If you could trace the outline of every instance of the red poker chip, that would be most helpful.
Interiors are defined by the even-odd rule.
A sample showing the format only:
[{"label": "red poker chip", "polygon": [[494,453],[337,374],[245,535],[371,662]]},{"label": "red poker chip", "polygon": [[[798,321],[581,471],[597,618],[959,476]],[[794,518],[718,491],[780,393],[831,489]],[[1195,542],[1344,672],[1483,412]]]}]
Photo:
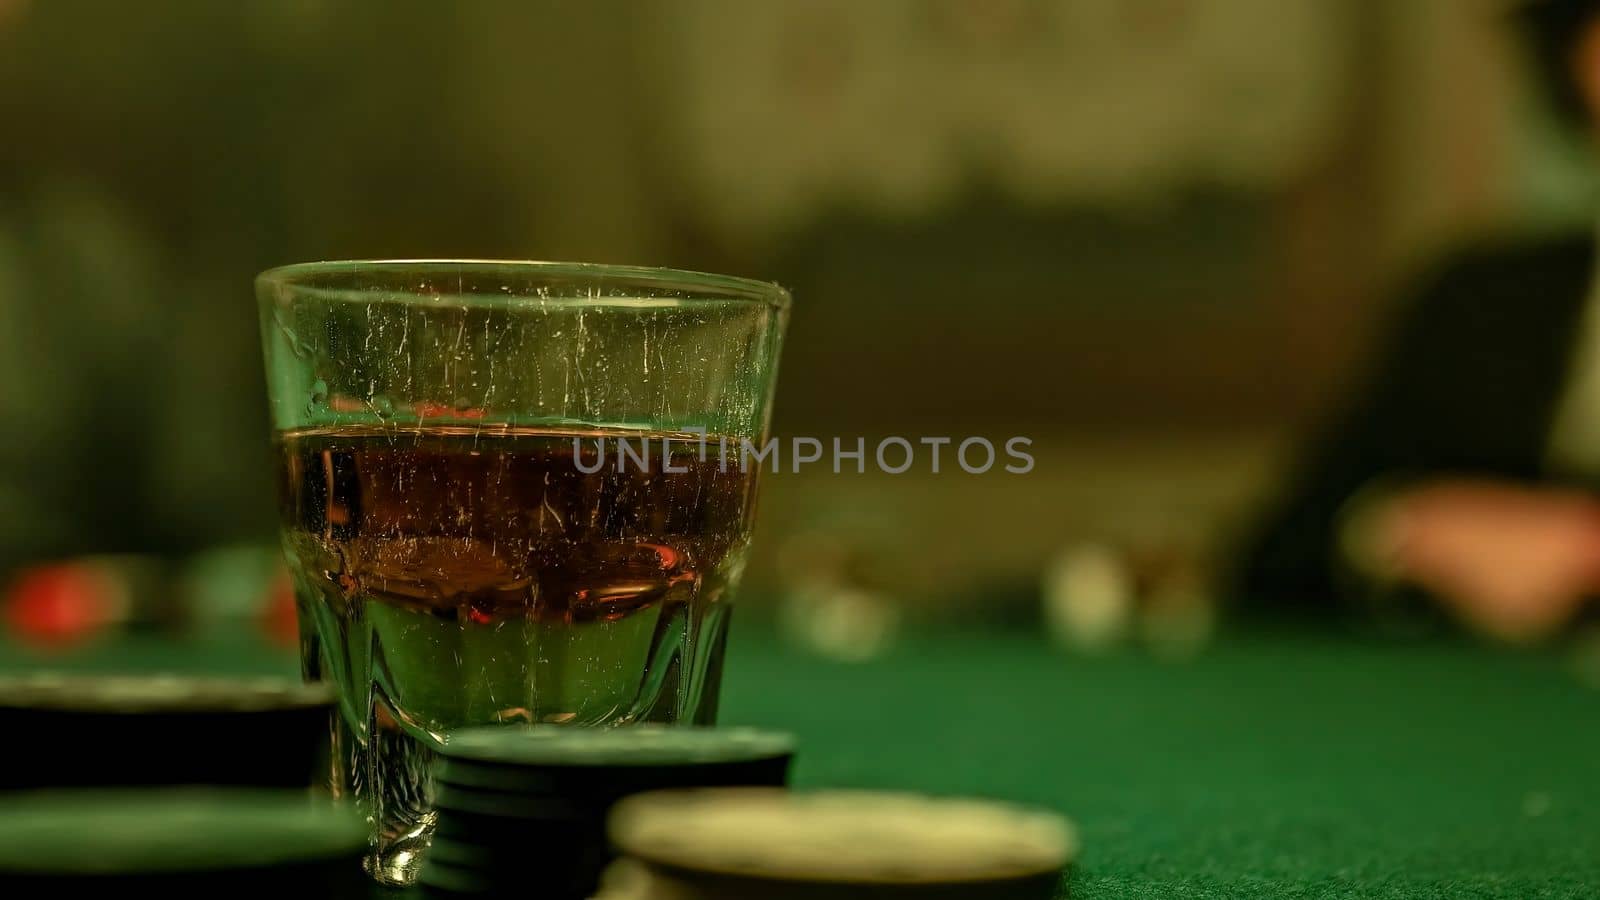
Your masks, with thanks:
[{"label": "red poker chip", "polygon": [[5,591],[4,613],[8,630],[26,642],[44,646],[61,647],[79,644],[98,634],[122,615],[127,599],[125,587],[104,567],[82,562],[48,564],[23,571]]}]

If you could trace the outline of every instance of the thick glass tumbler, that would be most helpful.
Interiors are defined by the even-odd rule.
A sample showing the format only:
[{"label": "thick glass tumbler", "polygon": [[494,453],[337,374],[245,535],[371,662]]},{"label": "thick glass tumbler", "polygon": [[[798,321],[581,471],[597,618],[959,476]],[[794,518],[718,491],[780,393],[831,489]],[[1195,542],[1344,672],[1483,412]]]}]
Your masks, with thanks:
[{"label": "thick glass tumbler", "polygon": [[433,824],[428,773],[433,751],[457,727],[502,722],[617,724],[644,721],[708,722],[714,717],[732,591],[745,560],[760,460],[747,450],[765,442],[788,296],[777,285],[692,272],[560,263],[448,261],[378,261],[298,264],[262,273],[257,288],[280,484],[282,541],[297,593],[304,674],[338,686],[333,788],[366,804],[375,828],[371,872],[383,882],[409,882]]}]

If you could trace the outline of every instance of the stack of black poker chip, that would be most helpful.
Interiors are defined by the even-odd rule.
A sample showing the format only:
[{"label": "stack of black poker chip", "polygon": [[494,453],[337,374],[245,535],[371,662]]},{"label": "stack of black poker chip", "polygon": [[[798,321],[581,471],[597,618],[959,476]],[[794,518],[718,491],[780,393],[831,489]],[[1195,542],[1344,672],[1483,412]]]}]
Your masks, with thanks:
[{"label": "stack of black poker chip", "polygon": [[8,734],[29,736],[26,742],[13,742],[6,766],[0,769],[0,791],[46,787],[137,786],[192,784],[305,788],[315,783],[319,769],[325,771],[334,693],[329,686],[282,679],[201,678],[169,675],[97,676],[41,674],[0,677],[0,722]]},{"label": "stack of black poker chip", "polygon": [[784,786],[793,753],[793,740],[783,735],[746,729],[639,725],[613,728],[549,726],[505,726],[459,730],[447,738],[435,774],[436,830],[419,879],[426,892],[445,895],[538,896],[543,900],[581,900],[592,895],[611,854],[604,825],[610,808],[620,799],[644,791],[705,786]]},{"label": "stack of black poker chip", "polygon": [[102,896],[114,893],[165,898],[292,897],[298,900],[364,900],[370,890],[360,862],[368,844],[367,825],[358,813],[302,790],[166,788],[29,791],[0,795],[0,897]]}]

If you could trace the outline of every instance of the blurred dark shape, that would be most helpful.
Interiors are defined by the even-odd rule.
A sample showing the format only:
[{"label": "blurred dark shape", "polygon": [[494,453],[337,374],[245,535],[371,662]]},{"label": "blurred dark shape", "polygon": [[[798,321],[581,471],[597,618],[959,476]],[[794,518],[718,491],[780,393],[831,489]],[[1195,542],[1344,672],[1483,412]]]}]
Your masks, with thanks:
[{"label": "blurred dark shape", "polygon": [[1573,59],[1579,40],[1585,32],[1584,27],[1600,8],[1600,0],[1525,0],[1513,9],[1516,21],[1528,46],[1533,71],[1552,106],[1568,125],[1581,128],[1589,125],[1589,108],[1584,96],[1572,76]]},{"label": "blurred dark shape", "polygon": [[[1430,601],[1473,629],[1510,641],[1545,638],[1581,616],[1587,599],[1600,594],[1600,502],[1591,491],[1600,481],[1600,291],[1596,287],[1596,237],[1591,229],[1537,240],[1504,241],[1468,248],[1436,267],[1409,302],[1364,384],[1309,450],[1283,496],[1239,561],[1229,589],[1234,596],[1282,614],[1363,610],[1388,623],[1411,627],[1431,619]],[[1520,20],[1551,100],[1593,137],[1600,122],[1600,1],[1540,0],[1519,7]]]},{"label": "blurred dark shape", "polygon": [[1556,477],[1546,464],[1546,445],[1593,271],[1593,238],[1583,235],[1534,245],[1472,251],[1443,265],[1414,298],[1380,351],[1366,381],[1312,445],[1280,500],[1249,546],[1234,577],[1231,596],[1287,611],[1324,613],[1344,609],[1350,599],[1338,533],[1341,508],[1363,488],[1382,478],[1412,483],[1443,476],[1475,475],[1532,484]]}]

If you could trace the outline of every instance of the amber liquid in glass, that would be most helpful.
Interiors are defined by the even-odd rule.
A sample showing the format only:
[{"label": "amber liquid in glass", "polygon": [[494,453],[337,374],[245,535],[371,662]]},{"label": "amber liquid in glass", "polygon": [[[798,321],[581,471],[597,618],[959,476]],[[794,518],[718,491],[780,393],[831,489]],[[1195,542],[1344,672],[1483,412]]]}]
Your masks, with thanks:
[{"label": "amber liquid in glass", "polygon": [[753,513],[754,476],[726,443],[697,435],[625,430],[573,430],[453,426],[315,429],[281,434],[278,439],[282,535],[296,588],[305,674],[337,684],[341,696],[333,788],[363,801],[380,827],[371,867],[381,880],[406,882],[432,825],[428,771],[433,751],[453,727],[508,721],[585,724],[661,721],[707,722],[713,719],[727,622],[726,589],[742,567]]}]

